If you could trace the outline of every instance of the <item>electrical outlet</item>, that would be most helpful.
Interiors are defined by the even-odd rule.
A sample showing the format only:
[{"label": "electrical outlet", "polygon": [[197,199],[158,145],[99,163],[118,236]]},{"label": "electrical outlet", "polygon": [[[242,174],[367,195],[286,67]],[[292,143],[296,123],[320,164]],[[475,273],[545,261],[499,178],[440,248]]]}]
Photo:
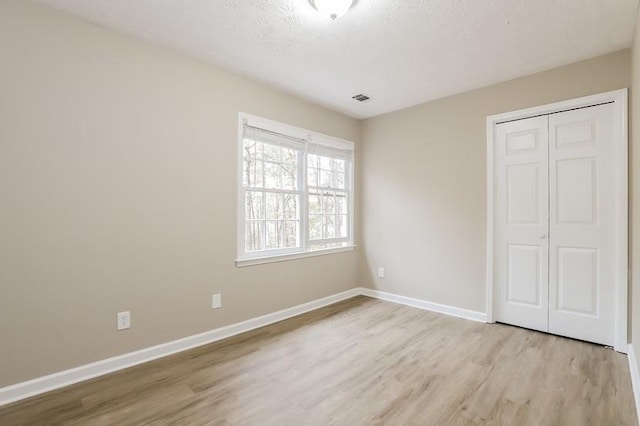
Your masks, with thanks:
[{"label": "electrical outlet", "polygon": [[379,267],[378,270],[378,277],[383,279],[385,276],[385,272],[384,267]]},{"label": "electrical outlet", "polygon": [[221,298],[221,294],[213,294],[212,299],[212,309],[216,309],[221,308],[222,304]]},{"label": "electrical outlet", "polygon": [[117,330],[119,331],[129,329],[131,326],[131,316],[130,311],[126,311],[124,312],[119,312],[117,315]]}]

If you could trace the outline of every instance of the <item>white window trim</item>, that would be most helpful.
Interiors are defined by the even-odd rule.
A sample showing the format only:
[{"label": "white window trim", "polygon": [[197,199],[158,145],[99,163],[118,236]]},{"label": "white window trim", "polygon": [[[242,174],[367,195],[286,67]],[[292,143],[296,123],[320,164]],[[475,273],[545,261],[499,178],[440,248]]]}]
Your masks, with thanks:
[{"label": "white window trim", "polygon": [[308,143],[303,153],[303,160],[306,167],[299,167],[299,180],[301,187],[300,213],[301,221],[300,237],[302,248],[286,249],[273,254],[247,255],[244,250],[245,243],[244,238],[245,229],[244,190],[242,182],[243,164],[243,140],[245,124],[277,133],[309,141],[313,144],[350,151],[354,153],[354,142],[322,134],[286,124],[240,112],[238,120],[237,163],[237,257],[235,261],[237,267],[249,266],[338,253],[354,250],[355,185],[354,178],[355,163],[354,154],[352,154],[349,169],[346,175],[351,190],[347,191],[349,199],[349,211],[348,236],[346,240],[347,246],[323,249],[309,250],[308,219],[308,194],[306,166]]},{"label": "white window trim", "polygon": [[357,246],[353,245],[349,245],[344,247],[314,250],[314,251],[297,252],[290,254],[282,254],[270,256],[266,256],[240,259],[236,259],[236,267],[244,267],[264,264],[288,261],[298,259],[334,254],[346,252],[354,250]]}]

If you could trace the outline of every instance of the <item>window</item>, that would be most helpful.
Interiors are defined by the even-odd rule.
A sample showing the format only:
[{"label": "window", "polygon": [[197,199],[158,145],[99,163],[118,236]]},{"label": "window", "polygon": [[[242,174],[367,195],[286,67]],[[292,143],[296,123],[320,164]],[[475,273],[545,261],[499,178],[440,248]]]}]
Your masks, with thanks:
[{"label": "window", "polygon": [[239,135],[239,174],[238,267],[267,261],[324,253],[352,248],[353,236],[353,189],[352,185],[353,143],[241,113]]}]

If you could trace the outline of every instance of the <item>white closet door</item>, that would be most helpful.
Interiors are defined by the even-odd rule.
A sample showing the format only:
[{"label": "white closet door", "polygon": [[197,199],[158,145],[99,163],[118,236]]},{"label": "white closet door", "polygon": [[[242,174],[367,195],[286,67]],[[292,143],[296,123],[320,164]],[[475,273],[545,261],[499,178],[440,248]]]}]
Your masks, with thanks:
[{"label": "white closet door", "polygon": [[494,272],[497,302],[494,314],[497,321],[513,324],[546,332],[548,325],[548,185],[548,117],[544,116],[498,124],[496,131],[495,160],[496,183],[495,192],[496,197],[494,255],[496,262]]},{"label": "white closet door", "polygon": [[614,186],[614,122],[615,112],[613,103],[549,115],[550,211],[549,274],[549,332],[613,346],[614,342],[615,243]]}]

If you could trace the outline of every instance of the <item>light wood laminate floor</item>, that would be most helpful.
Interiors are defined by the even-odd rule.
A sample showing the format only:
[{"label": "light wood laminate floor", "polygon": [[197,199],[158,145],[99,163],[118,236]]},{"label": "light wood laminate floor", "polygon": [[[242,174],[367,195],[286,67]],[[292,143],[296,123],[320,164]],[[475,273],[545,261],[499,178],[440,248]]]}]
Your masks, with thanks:
[{"label": "light wood laminate floor", "polygon": [[637,423],[626,356],[600,346],[499,324],[486,325],[360,296],[353,299],[235,337],[0,408],[0,425],[138,425],[142,424],[245,425],[480,425],[629,425]]}]

